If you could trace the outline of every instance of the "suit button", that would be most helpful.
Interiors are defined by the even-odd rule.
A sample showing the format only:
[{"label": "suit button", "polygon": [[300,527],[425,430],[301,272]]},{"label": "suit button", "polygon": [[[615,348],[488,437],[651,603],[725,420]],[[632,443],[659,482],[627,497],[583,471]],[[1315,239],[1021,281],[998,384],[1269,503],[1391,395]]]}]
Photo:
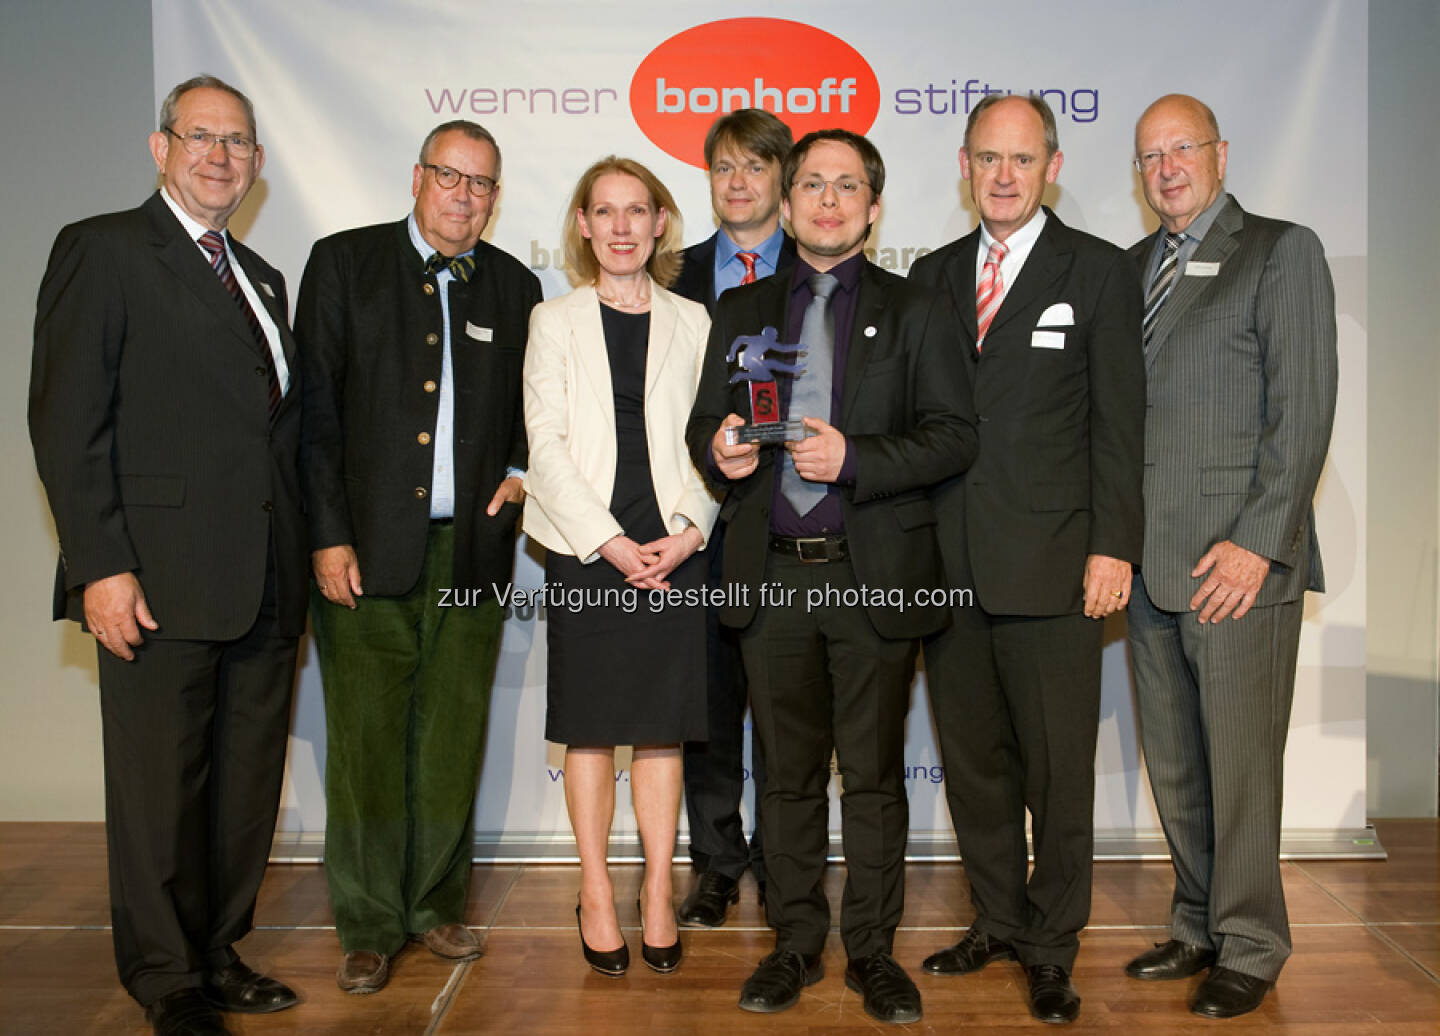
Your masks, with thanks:
[{"label": "suit button", "polygon": [[437,388],[437,383],[433,380],[428,380],[424,382],[423,388],[426,393],[434,393]]},{"label": "suit button", "polygon": [[436,345],[439,341],[439,335],[433,332],[426,334],[425,341],[427,345]]},{"label": "suit button", "polygon": [[428,493],[425,487],[416,487],[413,491],[414,495],[417,499],[424,499],[428,494]]},{"label": "suit button", "polygon": [[417,437],[417,442],[421,445],[428,445],[431,441],[431,437],[429,433],[425,432],[420,432]]},{"label": "suit button", "polygon": [[434,294],[436,290],[435,285],[427,282],[423,286],[422,291],[428,296]]},{"label": "suit button", "polygon": [[266,500],[261,503],[261,509],[266,512],[271,512],[273,509],[273,502]]},{"label": "suit button", "polygon": [[263,366],[257,366],[255,369],[255,375],[263,377],[267,375],[267,369]]}]

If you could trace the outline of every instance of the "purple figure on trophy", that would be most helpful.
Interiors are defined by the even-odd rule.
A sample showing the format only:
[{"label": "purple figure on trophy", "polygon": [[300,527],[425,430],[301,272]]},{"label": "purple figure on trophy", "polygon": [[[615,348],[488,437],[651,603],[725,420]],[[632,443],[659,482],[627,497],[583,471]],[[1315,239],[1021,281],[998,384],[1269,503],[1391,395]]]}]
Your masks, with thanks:
[{"label": "purple figure on trophy", "polygon": [[752,442],[777,443],[802,439],[808,434],[800,420],[782,421],[776,379],[776,374],[803,375],[806,365],[794,359],[804,352],[801,344],[779,343],[777,329],[767,325],[759,335],[740,335],[733,341],[726,358],[735,369],[730,378],[730,385],[747,383],[751,411],[749,424],[727,430],[726,437],[731,444]]}]

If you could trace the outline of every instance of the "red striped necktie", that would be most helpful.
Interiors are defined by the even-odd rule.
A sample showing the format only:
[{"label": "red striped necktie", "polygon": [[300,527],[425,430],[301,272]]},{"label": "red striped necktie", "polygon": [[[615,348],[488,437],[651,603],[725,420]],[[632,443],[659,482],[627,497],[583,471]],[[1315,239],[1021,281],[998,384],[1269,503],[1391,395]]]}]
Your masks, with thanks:
[{"label": "red striped necktie", "polygon": [[976,297],[977,329],[978,333],[976,347],[978,352],[1003,299],[1004,285],[999,265],[1008,253],[1008,247],[999,241],[990,245],[977,289]]},{"label": "red striped necktie", "polygon": [[261,347],[269,392],[268,410],[270,418],[274,418],[282,397],[275,361],[269,342],[257,317],[240,287],[228,260],[224,239],[218,231],[208,230],[197,241],[209,255],[212,267],[239,307],[253,335]]},{"label": "red striped necktie", "polygon": [[760,253],[748,251],[740,251],[735,254],[744,264],[746,272],[739,283],[744,285],[757,281],[756,264]]}]

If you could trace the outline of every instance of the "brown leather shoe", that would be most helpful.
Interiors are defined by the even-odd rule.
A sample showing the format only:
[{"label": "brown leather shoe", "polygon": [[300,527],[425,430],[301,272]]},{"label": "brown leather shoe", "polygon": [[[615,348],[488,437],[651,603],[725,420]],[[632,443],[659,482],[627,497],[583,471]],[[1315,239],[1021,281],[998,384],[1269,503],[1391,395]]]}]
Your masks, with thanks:
[{"label": "brown leather shoe", "polygon": [[433,927],[422,935],[421,940],[431,952],[443,958],[460,961],[474,960],[483,955],[483,947],[479,940],[470,929],[460,923],[448,923]]},{"label": "brown leather shoe", "polygon": [[358,995],[370,994],[378,991],[384,987],[389,977],[389,959],[386,955],[371,951],[361,950],[346,953],[337,972],[337,984],[342,991]]}]

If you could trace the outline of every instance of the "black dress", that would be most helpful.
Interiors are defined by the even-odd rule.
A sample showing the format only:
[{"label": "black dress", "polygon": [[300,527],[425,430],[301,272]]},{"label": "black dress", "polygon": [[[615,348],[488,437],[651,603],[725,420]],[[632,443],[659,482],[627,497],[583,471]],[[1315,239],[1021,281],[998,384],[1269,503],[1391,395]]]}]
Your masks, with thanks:
[{"label": "black dress", "polygon": [[[705,687],[705,609],[696,605],[655,607],[657,595],[628,585],[619,571],[602,558],[584,566],[575,557],[550,551],[546,561],[548,658],[546,740],[571,746],[664,745],[707,738]],[[609,508],[627,536],[641,544],[666,536],[650,472],[643,404],[650,314],[628,314],[600,305],[613,391],[617,444],[616,470]],[[668,576],[672,590],[699,590],[705,583],[705,557],[699,551]]]}]

